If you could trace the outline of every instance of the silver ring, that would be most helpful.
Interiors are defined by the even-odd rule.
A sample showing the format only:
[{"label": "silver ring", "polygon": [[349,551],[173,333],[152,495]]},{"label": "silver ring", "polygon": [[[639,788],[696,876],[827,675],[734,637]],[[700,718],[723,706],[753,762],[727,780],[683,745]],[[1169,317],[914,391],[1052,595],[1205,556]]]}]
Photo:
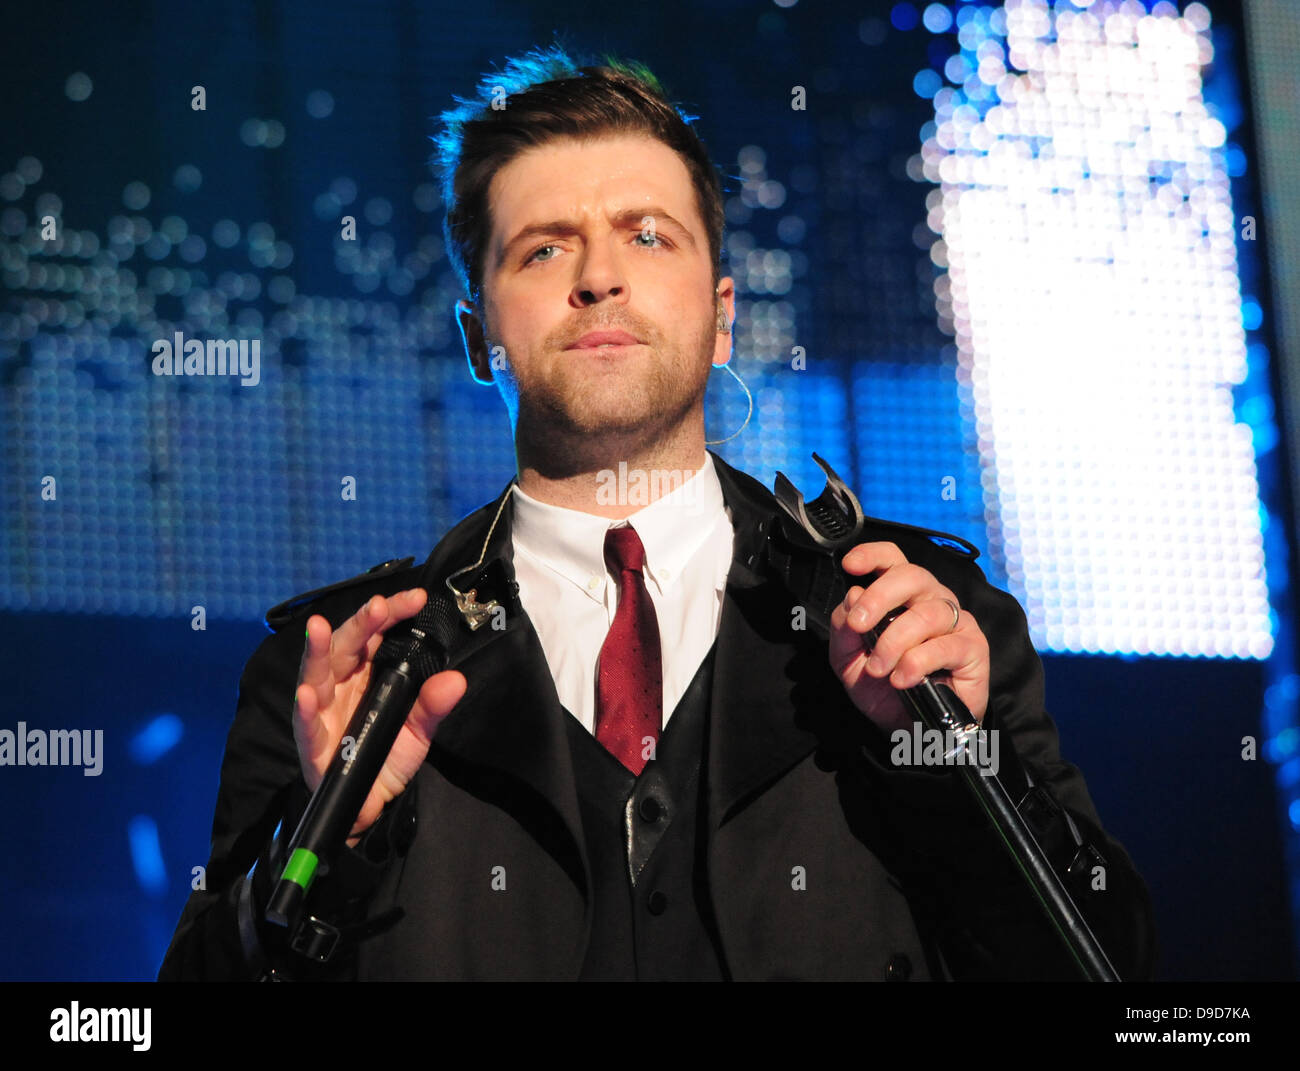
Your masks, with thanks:
[{"label": "silver ring", "polygon": [[948,631],[948,635],[952,633],[958,625],[960,616],[960,609],[956,603],[949,599],[943,597],[943,601],[947,603],[952,608],[954,616],[952,624]]}]

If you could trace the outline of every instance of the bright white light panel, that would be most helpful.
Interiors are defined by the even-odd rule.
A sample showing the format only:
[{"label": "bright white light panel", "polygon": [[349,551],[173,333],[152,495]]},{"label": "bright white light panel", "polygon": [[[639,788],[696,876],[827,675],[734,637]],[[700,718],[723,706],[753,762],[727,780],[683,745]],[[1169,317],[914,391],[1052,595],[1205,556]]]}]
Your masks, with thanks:
[{"label": "bright white light panel", "polygon": [[1206,110],[1201,71],[1213,55],[1204,6],[1107,2],[1079,5],[1010,0],[1003,8],[974,7],[959,30],[960,53],[944,67],[950,83],[934,93],[935,116],[913,170],[938,186],[927,198],[935,262],[948,270],[935,282],[939,317],[957,344],[962,383],[974,405],[991,548],[1004,558],[1010,587],[1025,606],[1036,646],[1051,651],[1266,658],[1273,646],[1251,429],[1234,416],[1232,387],[1245,379],[1247,360],[1223,125]]}]

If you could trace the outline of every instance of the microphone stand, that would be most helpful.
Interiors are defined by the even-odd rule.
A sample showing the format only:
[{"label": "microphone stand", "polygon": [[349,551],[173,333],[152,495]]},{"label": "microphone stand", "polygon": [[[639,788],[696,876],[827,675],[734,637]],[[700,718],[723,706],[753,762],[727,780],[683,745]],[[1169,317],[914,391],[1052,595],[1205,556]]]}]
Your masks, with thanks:
[{"label": "microphone stand", "polygon": [[[1004,846],[1072,956],[1085,981],[1119,981],[1119,977],[1082,914],[1047,858],[1003,783],[987,768],[980,770],[973,761],[981,728],[948,684],[932,682],[927,675],[918,685],[898,690],[924,727],[942,732],[957,745],[946,757],[966,752],[959,764],[963,781],[988,818]],[[841,602],[849,587],[842,565],[843,556],[857,544],[865,519],[859,501],[823,458],[814,453],[813,458],[827,476],[827,487],[809,504],[781,471],[776,474],[774,493],[784,511],[818,549],[829,553],[836,570],[829,607]],[[869,651],[889,624],[906,610],[901,606],[887,613],[878,625],[864,634],[864,648]],[[830,634],[829,614],[820,607],[810,609]]]}]

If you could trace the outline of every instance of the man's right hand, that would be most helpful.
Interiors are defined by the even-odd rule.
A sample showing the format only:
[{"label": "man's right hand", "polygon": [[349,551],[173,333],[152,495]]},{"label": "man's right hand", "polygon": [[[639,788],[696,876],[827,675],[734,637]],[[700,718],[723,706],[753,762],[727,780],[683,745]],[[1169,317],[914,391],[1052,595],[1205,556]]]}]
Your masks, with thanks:
[{"label": "man's right hand", "polygon": [[[424,588],[414,588],[390,597],[374,596],[335,632],[323,616],[311,615],[306,624],[306,639],[295,697],[294,734],[303,775],[309,790],[315,792],[337,751],[339,743],[368,685],[372,662],[387,629],[421,611],[428,597]],[[465,693],[468,682],[459,671],[449,670],[433,674],[424,684],[351,831],[347,844],[354,847],[363,832],[378,819],[385,805],[400,794],[415,775],[428,752],[434,731]]]}]

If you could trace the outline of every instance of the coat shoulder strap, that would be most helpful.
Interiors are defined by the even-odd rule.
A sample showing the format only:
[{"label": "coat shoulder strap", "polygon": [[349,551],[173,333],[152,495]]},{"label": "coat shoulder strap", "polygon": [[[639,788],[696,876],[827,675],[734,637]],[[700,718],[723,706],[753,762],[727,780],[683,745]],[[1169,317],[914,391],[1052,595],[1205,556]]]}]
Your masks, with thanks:
[{"label": "coat shoulder strap", "polygon": [[305,605],[330,594],[379,579],[412,566],[415,560],[413,556],[400,559],[393,559],[379,564],[354,577],[296,595],[272,607],[266,614],[266,624],[274,631],[280,631]]},{"label": "coat shoulder strap", "polygon": [[978,558],[980,550],[968,541],[958,536],[936,530],[873,517],[864,517],[864,527],[876,527],[903,531],[926,539],[929,543],[958,557],[972,561]]}]

